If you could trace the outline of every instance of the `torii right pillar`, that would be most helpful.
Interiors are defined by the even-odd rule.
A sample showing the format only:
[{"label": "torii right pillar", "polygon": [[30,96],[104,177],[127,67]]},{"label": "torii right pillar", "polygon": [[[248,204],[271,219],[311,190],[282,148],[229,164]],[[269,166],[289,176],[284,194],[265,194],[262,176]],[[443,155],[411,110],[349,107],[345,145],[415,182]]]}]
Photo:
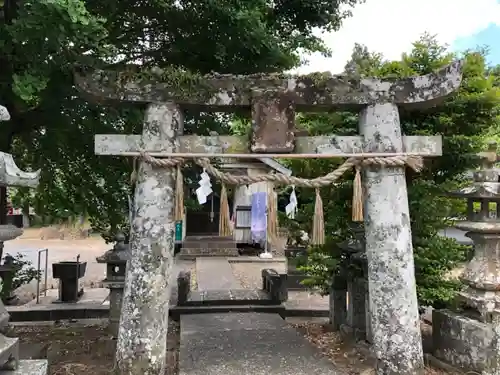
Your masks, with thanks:
[{"label": "torii right pillar", "polygon": [[[363,179],[366,193],[365,208],[365,220],[366,252],[368,264],[369,301],[370,321],[373,337],[373,351],[377,359],[376,375],[419,375],[424,373],[424,366],[413,257],[412,239],[405,173],[405,168],[372,166],[364,168]],[[374,103],[366,106],[361,113],[359,123],[359,131],[364,138],[365,152],[403,152],[402,132],[397,104],[403,102],[402,98],[396,98],[393,102]],[[410,103],[418,103],[418,107],[435,105],[446,95],[457,89],[461,82],[461,63],[457,62],[442,72],[444,79],[431,82],[422,77],[409,78],[405,83],[406,101]],[[381,87],[371,87],[376,102],[377,90],[385,90]]]}]

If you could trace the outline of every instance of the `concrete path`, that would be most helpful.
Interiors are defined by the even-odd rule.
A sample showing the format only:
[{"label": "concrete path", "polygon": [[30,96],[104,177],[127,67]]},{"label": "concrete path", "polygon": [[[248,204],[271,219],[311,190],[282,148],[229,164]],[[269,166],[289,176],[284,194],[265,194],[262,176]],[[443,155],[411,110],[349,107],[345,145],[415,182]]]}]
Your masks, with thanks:
[{"label": "concrete path", "polygon": [[[181,315],[181,320],[179,370],[181,375],[239,375],[243,374],[254,375],[268,374],[279,375],[334,375],[339,374],[331,362],[327,360],[300,334],[277,314],[247,313]],[[197,283],[199,291],[219,291],[233,289],[242,289],[240,282],[235,277],[231,266],[226,258],[196,258]]]},{"label": "concrete path", "polygon": [[209,290],[219,290],[238,289],[242,289],[241,285],[234,275],[231,266],[226,258],[205,258],[201,257],[196,259],[196,275],[198,287],[198,290],[202,291]]},{"label": "concrete path", "polygon": [[248,313],[232,313],[228,314],[215,314],[185,315],[181,316],[180,349],[179,365],[180,375],[259,375],[263,374],[284,375],[338,375],[343,374],[336,370],[333,364],[326,359],[301,335],[276,314]]}]

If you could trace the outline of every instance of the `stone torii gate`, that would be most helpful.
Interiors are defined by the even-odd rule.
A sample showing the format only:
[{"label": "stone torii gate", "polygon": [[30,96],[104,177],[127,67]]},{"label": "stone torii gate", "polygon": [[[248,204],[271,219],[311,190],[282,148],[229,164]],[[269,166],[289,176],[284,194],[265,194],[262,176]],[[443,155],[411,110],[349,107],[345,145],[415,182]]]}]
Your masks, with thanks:
[{"label": "stone torii gate", "polygon": [[[402,136],[398,108],[419,109],[436,105],[459,87],[461,80],[461,62],[455,62],[441,71],[428,75],[393,81],[374,79],[351,80],[346,76],[323,76],[319,74],[304,76],[262,75],[239,76],[227,75],[195,76],[186,74],[175,77],[163,72],[133,74],[129,72],[102,71],[76,73],[75,80],[80,92],[94,100],[123,101],[147,104],[142,135],[95,135],[95,152],[99,155],[137,156],[142,152],[155,157],[191,156],[210,157],[226,156],[237,157],[297,157],[394,156],[404,154],[435,156],[442,154],[441,136]],[[368,263],[370,317],[373,334],[373,349],[377,359],[377,375],[415,375],[423,372],[423,358],[417,301],[410,221],[404,167],[364,167],[366,248]],[[165,363],[171,274],[174,249],[174,185],[173,170],[155,168],[141,161],[136,185],[134,218],[131,231],[131,259],[128,269],[117,348],[117,365],[122,375],[162,375]],[[183,125],[183,108],[203,111],[235,111],[242,108],[251,109],[253,135],[249,146],[247,137],[229,136],[180,136]],[[325,111],[333,109],[360,113],[359,128],[360,136],[340,137],[334,135],[311,137],[293,137],[295,111]]]}]

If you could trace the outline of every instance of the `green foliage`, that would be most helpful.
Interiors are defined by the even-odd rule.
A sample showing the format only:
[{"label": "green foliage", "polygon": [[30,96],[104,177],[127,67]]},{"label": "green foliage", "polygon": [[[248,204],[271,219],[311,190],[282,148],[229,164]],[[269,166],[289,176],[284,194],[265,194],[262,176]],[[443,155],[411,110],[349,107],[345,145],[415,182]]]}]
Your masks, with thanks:
[{"label": "green foliage", "polygon": [[2,300],[4,300],[12,295],[13,292],[20,287],[29,283],[34,280],[40,280],[41,276],[41,271],[39,271],[34,267],[33,267],[31,262],[26,260],[24,254],[19,253],[12,257],[13,259],[11,264],[12,264],[14,270],[11,279],[9,276],[2,281],[0,293]]},{"label": "green foliage", "polygon": [[[237,74],[279,72],[293,68],[300,63],[299,51],[329,53],[328,49],[317,36],[316,30],[336,30],[349,14],[346,10],[355,5],[359,0],[321,1],[293,0],[269,2],[262,0],[201,1],[197,0],[161,0],[151,1],[41,0],[29,2],[18,0],[6,0],[0,4],[0,102],[9,109],[12,119],[0,126],[0,151],[13,153],[19,166],[23,168],[42,169],[41,184],[32,197],[20,188],[16,193],[16,199],[20,206],[33,205],[39,215],[57,218],[67,209],[70,216],[84,215],[89,217],[93,227],[109,238],[119,230],[128,230],[128,199],[132,192],[129,181],[133,161],[122,157],[98,157],[94,155],[93,134],[140,133],[143,107],[123,104],[111,107],[102,103],[88,103],[74,88],[72,71],[76,65],[122,69],[124,65],[134,63],[153,71],[171,74],[174,82],[189,83],[199,75],[213,72]],[[186,111],[184,133],[208,135],[211,130],[225,135],[230,133],[230,115]],[[185,170],[185,184],[189,190],[196,184],[198,169]],[[189,206],[191,194],[185,199]]]},{"label": "green foliage", "polygon": [[[468,51],[462,56],[465,62],[463,83],[458,93],[448,99],[440,106],[435,109],[419,112],[400,111],[403,133],[407,135],[443,135],[443,157],[426,159],[424,170],[418,174],[407,170],[407,180],[419,303],[441,306],[451,301],[458,286],[455,281],[447,279],[447,274],[465,258],[466,249],[451,239],[439,237],[438,231],[451,223],[449,218],[462,215],[465,207],[464,202],[444,197],[443,194],[464,185],[463,173],[473,167],[475,160],[471,155],[479,150],[489,132],[494,128],[498,129],[499,97],[498,79],[486,65],[484,51]],[[400,61],[386,61],[378,54],[370,53],[365,47],[357,45],[354,49],[352,59],[346,66],[346,71],[354,77],[373,76],[392,78],[426,74],[444,66],[458,56],[449,53],[430,36],[425,35],[415,43],[411,52],[403,55]],[[352,174],[346,174],[338,183],[321,191],[324,204],[326,235],[337,241],[348,239],[351,235],[348,225],[351,213],[352,185]],[[326,289],[333,274],[343,272],[345,256],[333,244],[312,250],[302,269],[314,276],[312,283],[317,285],[321,291],[327,293]],[[301,123],[313,134],[327,134],[350,135],[357,133],[357,116],[349,113],[311,114],[299,116]],[[292,160],[289,164],[295,175],[314,177],[328,173],[338,166],[339,161],[310,159],[312,160]],[[303,229],[310,232],[315,193],[309,189],[298,189],[297,195],[301,205],[296,222]],[[336,259],[332,267],[317,267],[316,262],[324,262],[324,256]]]}]

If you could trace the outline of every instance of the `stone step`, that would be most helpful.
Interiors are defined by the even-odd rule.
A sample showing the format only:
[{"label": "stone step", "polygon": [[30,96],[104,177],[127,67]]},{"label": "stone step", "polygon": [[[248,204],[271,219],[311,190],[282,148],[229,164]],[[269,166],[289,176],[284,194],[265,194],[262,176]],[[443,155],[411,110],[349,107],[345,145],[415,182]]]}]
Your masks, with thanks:
[{"label": "stone step", "polygon": [[234,240],[232,236],[213,236],[207,235],[193,236],[189,235],[185,237],[185,241],[191,241],[189,240],[196,241],[220,241],[222,242],[227,241],[234,242]]},{"label": "stone step", "polygon": [[195,290],[191,291],[188,299],[182,306],[246,306],[250,305],[257,306],[263,305],[266,306],[270,305],[277,306],[276,302],[270,299],[269,295],[265,291],[257,289],[231,289],[215,290]]},{"label": "stone step", "polygon": [[19,359],[19,339],[15,338],[7,337],[0,333],[0,367],[7,364],[9,368],[11,361],[15,365]]},{"label": "stone step", "polygon": [[219,257],[238,256],[239,254],[237,248],[220,248],[216,249],[198,248],[182,248],[179,253],[178,257],[183,260],[182,256],[211,257]]},{"label": "stone step", "polygon": [[182,245],[183,248],[206,248],[210,249],[227,248],[237,248],[236,243],[234,242],[208,242],[184,241]]},{"label": "stone step", "polygon": [[0,375],[48,375],[48,361],[43,359],[39,359],[37,360],[20,360],[17,370],[3,370],[5,371],[0,370]]}]

